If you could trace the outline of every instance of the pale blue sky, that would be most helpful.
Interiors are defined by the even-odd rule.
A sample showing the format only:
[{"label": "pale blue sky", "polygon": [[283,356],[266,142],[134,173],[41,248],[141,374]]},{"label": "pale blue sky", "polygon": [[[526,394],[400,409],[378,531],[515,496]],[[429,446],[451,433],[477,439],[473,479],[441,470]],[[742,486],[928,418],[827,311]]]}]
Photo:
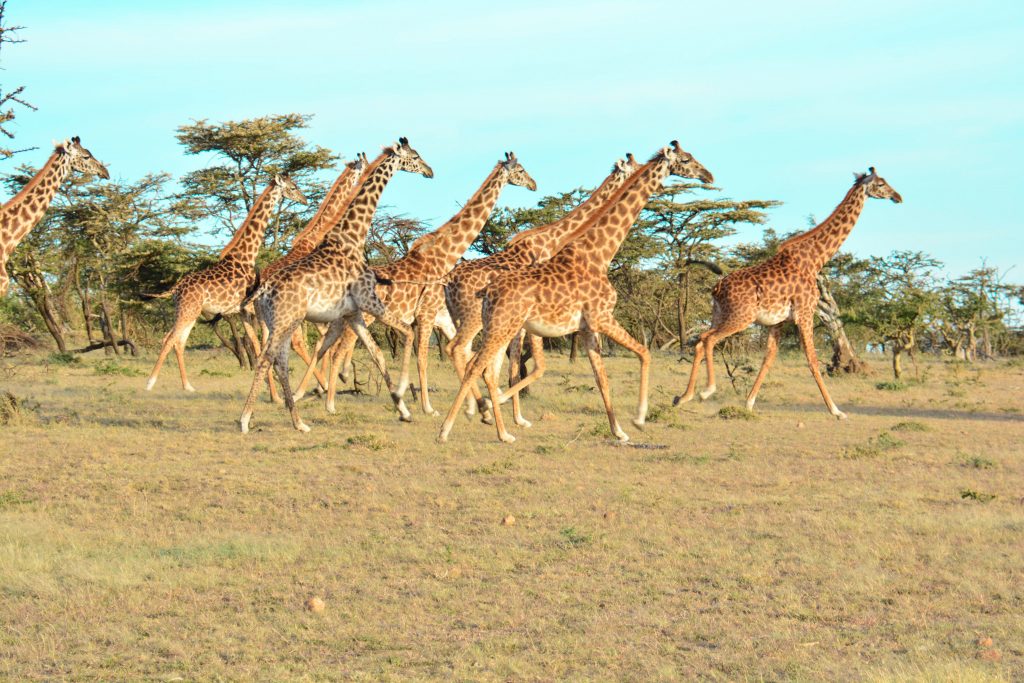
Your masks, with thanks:
[{"label": "pale blue sky", "polygon": [[[222,120],[293,111],[316,115],[307,138],[350,156],[406,135],[437,172],[433,181],[407,175],[394,179],[382,200],[397,211],[438,223],[454,213],[505,150],[513,149],[539,184],[538,193],[508,187],[501,203],[531,205],[539,196],[599,182],[615,158],[628,150],[643,158],[675,137],[713,172],[726,197],[782,199],[770,222],[780,232],[804,227],[808,213],[822,218],[842,199],[854,172],[873,164],[906,199],[901,206],[872,201],[845,247],[860,255],[887,253],[894,249],[925,249],[944,261],[953,275],[976,267],[983,256],[1003,270],[1024,262],[1024,224],[1018,199],[1024,181],[1024,3],[1000,1],[780,2],[694,2],[646,0],[614,2],[255,2],[177,0],[173,3],[103,0],[9,0],[9,23],[24,25],[26,43],[5,48],[3,83],[24,83],[39,112],[18,114],[17,144],[47,147],[51,139],[78,134],[115,176],[131,179],[157,169],[179,174],[203,162],[183,155],[174,138],[175,127],[194,118]],[[761,228],[745,227],[739,238],[758,239]],[[17,159],[39,164],[43,149]]]}]

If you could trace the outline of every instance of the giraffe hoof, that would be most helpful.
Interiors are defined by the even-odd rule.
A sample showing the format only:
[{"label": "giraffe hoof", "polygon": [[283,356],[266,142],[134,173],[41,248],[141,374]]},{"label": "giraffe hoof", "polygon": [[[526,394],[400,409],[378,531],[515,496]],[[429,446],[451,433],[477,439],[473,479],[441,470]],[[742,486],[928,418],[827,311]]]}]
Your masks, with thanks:
[{"label": "giraffe hoof", "polygon": [[512,434],[506,433],[499,437],[502,442],[507,443],[513,443],[517,440]]},{"label": "giraffe hoof", "polygon": [[524,418],[521,418],[516,421],[517,426],[525,428],[532,428],[532,422]]},{"label": "giraffe hoof", "polygon": [[305,433],[310,432],[310,427],[303,422],[300,421],[295,427],[298,431]]},{"label": "giraffe hoof", "polygon": [[630,438],[625,432],[620,430],[614,434],[615,438],[621,443],[629,442]]},{"label": "giraffe hoof", "polygon": [[293,402],[297,402],[301,400],[304,396],[306,392],[297,392],[293,394],[292,399],[293,397]]},{"label": "giraffe hoof", "polygon": [[440,415],[439,411],[438,411],[434,409],[430,409],[430,410],[424,412],[429,416],[434,417],[439,417]]},{"label": "giraffe hoof", "polygon": [[188,392],[192,393],[196,392],[196,390],[191,384],[187,384],[184,386],[184,390]]},{"label": "giraffe hoof", "polygon": [[447,435],[443,434],[439,434],[436,440],[438,444],[443,444],[447,443],[448,439]]},{"label": "giraffe hoof", "polygon": [[248,420],[244,419],[240,421],[240,425],[241,433],[246,434],[249,432],[249,425]]},{"label": "giraffe hoof", "polygon": [[837,410],[834,414],[837,420],[843,420],[847,419],[847,415],[841,411]]},{"label": "giraffe hoof", "polygon": [[700,392],[699,396],[702,401],[706,400],[712,396],[716,391],[716,386],[711,386],[704,391]]},{"label": "giraffe hoof", "polygon": [[645,428],[646,423],[644,419],[636,418],[631,421],[636,427],[642,430]]},{"label": "giraffe hoof", "polygon": [[677,406],[683,403],[686,403],[692,400],[693,395],[682,395],[676,396],[673,400],[673,406]]},{"label": "giraffe hoof", "polygon": [[153,378],[149,379],[145,388],[146,391],[151,391],[154,386],[156,382],[156,378]]},{"label": "giraffe hoof", "polygon": [[400,413],[399,420],[406,423],[411,423],[413,420],[411,413],[405,412],[407,413]]},{"label": "giraffe hoof", "polygon": [[752,400],[746,402],[746,409],[748,412],[752,412],[754,408],[755,403],[756,402]]},{"label": "giraffe hoof", "polygon": [[489,413],[481,413],[481,422],[486,425],[494,425],[494,420],[493,416]]},{"label": "giraffe hoof", "polygon": [[328,404],[324,407],[328,413],[333,415],[337,413],[337,410],[334,404]]}]

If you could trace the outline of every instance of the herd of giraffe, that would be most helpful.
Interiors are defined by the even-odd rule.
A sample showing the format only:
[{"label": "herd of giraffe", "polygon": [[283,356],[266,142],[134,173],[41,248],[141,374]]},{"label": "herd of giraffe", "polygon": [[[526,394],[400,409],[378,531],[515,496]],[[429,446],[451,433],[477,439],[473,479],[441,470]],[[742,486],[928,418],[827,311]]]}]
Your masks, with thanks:
[{"label": "herd of giraffe", "polygon": [[[295,403],[315,378],[324,392],[326,411],[335,412],[336,379],[351,376],[353,346],[361,341],[383,377],[401,421],[413,419],[405,402],[412,351],[417,353],[419,401],[425,415],[439,416],[430,403],[427,373],[429,340],[435,326],[449,339],[446,350],[462,383],[437,436],[446,442],[461,407],[495,426],[500,441],[515,441],[502,419],[501,405],[511,400],[515,425],[530,427],[522,413],[518,393],[545,374],[543,338],[579,334],[588,355],[613,434],[621,442],[629,439],[615,417],[598,335],[603,335],[635,354],[640,362],[639,402],[634,425],[643,427],[648,407],[649,350],[626,331],[614,317],[616,293],[608,278],[608,267],[643,208],[669,175],[712,183],[713,174],[674,141],[640,165],[631,154],[619,161],[590,197],[557,222],[521,231],[502,252],[474,260],[460,260],[483,228],[506,184],[536,190],[536,184],[513,153],[506,153],[459,212],[442,226],[416,240],[402,259],[385,266],[369,266],[365,256],[365,240],[383,189],[399,170],[432,178],[433,170],[403,137],[370,160],[363,153],[346,165],[306,227],[294,239],[289,253],[258,271],[255,264],[267,226],[283,197],[305,204],[304,194],[287,175],[274,175],[214,265],[187,275],[159,297],[174,297],[176,321],[164,339],[146,389],[153,389],[169,351],[175,350],[183,390],[194,391],[185,369],[185,343],[199,317],[238,314],[259,358],[239,423],[245,433],[264,382],[274,402],[284,401],[296,430],[309,431]],[[783,322],[794,321],[812,374],[830,413],[843,419],[820,376],[813,340],[813,319],[818,298],[816,275],[849,235],[868,197],[903,200],[873,169],[859,175],[839,205],[823,223],[782,243],[776,254],[761,264],[739,269],[722,278],[714,288],[711,328],[699,336],[688,386],[676,404],[693,399],[700,362],[707,361],[707,388],[699,394],[703,400],[715,393],[713,350],[718,342],[757,323],[769,329],[766,355],[745,403],[750,410],[775,356]],[[75,137],[58,144],[43,168],[0,210],[0,296],[5,296],[9,282],[5,266],[15,247],[42,217],[71,170],[108,178],[108,171]],[[377,319],[394,330],[402,340],[402,366],[396,383],[389,374],[385,358],[366,327]],[[293,393],[289,376],[289,345],[300,355],[307,368]],[[531,372],[519,379],[518,357],[523,344],[528,344],[535,364]],[[315,323],[322,333],[312,352],[307,349],[302,322]],[[507,390],[499,388],[499,375],[506,353],[511,351],[513,368]],[[491,399],[484,398],[477,384],[482,378]],[[474,339],[483,336],[474,354]]]}]

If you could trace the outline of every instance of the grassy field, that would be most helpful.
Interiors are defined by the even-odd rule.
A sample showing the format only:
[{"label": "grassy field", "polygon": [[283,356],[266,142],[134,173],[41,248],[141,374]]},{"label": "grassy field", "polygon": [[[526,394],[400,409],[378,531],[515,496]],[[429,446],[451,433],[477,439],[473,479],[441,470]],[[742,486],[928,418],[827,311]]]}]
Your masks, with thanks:
[{"label": "grassy field", "polygon": [[[877,388],[890,377],[880,360],[870,377],[828,379],[834,398],[851,419],[840,423],[827,414],[801,358],[782,357],[762,390],[756,416],[721,408],[743,406],[726,380],[710,402],[670,408],[687,370],[668,355],[655,356],[651,423],[641,432],[628,423],[636,400],[636,362],[620,355],[607,362],[620,419],[634,440],[628,447],[612,443],[588,364],[552,355],[549,372],[524,404],[533,425],[512,445],[498,444],[492,427],[460,419],[447,446],[433,442],[442,420],[415,413],[414,424],[399,424],[385,396],[340,396],[338,415],[328,416],[317,401],[301,404],[311,434],[293,432],[284,409],[261,402],[250,435],[239,434],[237,420],[251,378],[223,353],[189,351],[195,395],[180,392],[172,358],[152,394],[142,391],[152,358],[108,360],[96,353],[70,366],[41,357],[5,360],[0,386],[23,401],[0,429],[0,677],[9,680],[99,679],[200,680],[734,680],[1023,680],[1024,663],[1024,364],[923,362],[923,383]],[[452,373],[433,357],[436,408],[446,410],[455,390]],[[311,596],[324,600],[320,613],[305,608]]]}]

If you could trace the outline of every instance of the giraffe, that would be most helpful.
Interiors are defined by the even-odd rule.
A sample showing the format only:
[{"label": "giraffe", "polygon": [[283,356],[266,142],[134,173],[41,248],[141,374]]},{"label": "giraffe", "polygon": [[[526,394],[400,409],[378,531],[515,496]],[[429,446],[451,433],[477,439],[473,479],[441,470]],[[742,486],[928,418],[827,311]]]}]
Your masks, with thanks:
[{"label": "giraffe", "polygon": [[[712,182],[713,175],[674,141],[643,165],[593,219],[571,236],[569,244],[547,261],[496,276],[484,291],[482,309],[484,332],[481,347],[467,367],[460,389],[442,426],[438,440],[446,442],[459,409],[475,381],[482,375],[490,394],[494,421],[500,441],[510,443],[516,439],[504,427],[500,405],[505,400],[541,377],[545,369],[541,337],[563,336],[574,331],[581,331],[604,404],[612,434],[623,443],[629,439],[615,418],[597,336],[603,334],[636,354],[640,361],[640,398],[635,426],[642,427],[646,419],[648,377],[650,354],[646,347],[635,339],[614,319],[613,312],[617,295],[607,276],[608,267],[646,202],[669,174]],[[531,335],[531,347],[536,361],[533,371],[502,395],[497,383],[505,349],[524,326]]]},{"label": "giraffe", "polygon": [[[360,184],[363,172],[369,163],[364,153],[359,153],[353,161],[349,162],[328,191],[316,213],[303,229],[293,239],[288,253],[267,265],[260,272],[261,279],[269,277],[279,270],[309,254],[320,244],[327,232],[340,221]],[[293,350],[308,364],[311,360],[301,326],[298,326],[292,336],[291,343]],[[272,376],[268,369],[268,379],[272,401],[278,402]],[[317,380],[326,388],[326,379],[317,371]]]},{"label": "giraffe", "polygon": [[73,170],[109,179],[109,173],[104,165],[94,158],[90,152],[81,145],[79,136],[55,144],[54,151],[42,167],[19,192],[0,207],[0,297],[6,296],[10,279],[6,271],[6,264],[17,246],[42,218],[56,195],[57,191]]},{"label": "giraffe", "polygon": [[[440,327],[449,340],[455,336],[455,328],[444,307],[443,289],[440,284],[424,284],[438,279],[449,272],[480,232],[492,212],[503,188],[507,184],[524,187],[532,191],[536,190],[536,184],[512,152],[507,152],[504,160],[497,163],[479,188],[456,215],[438,229],[417,239],[404,257],[393,263],[374,268],[379,277],[392,281],[393,285],[377,285],[377,293],[388,309],[407,323],[416,323],[416,347],[421,409],[426,415],[439,416],[430,404],[427,377],[429,338],[435,326]],[[338,365],[349,368],[357,336],[351,328],[346,328],[336,347],[335,366],[329,376],[331,385],[327,392],[327,410],[333,414]],[[369,326],[373,321],[372,316],[363,316]]]},{"label": "giraffe", "polygon": [[[407,372],[412,346],[412,329],[387,310],[376,294],[377,276],[366,262],[364,247],[369,226],[383,189],[399,169],[432,178],[434,172],[404,138],[385,148],[364,172],[365,178],[342,220],[327,233],[319,246],[306,256],[280,270],[261,284],[249,298],[255,305],[269,332],[257,365],[255,377],[240,418],[241,432],[247,432],[263,376],[273,362],[295,430],[307,432],[309,428],[300,418],[290,386],[286,341],[303,320],[330,324],[327,334],[319,340],[314,359],[319,362],[321,348],[330,348],[346,324],[353,326],[383,375],[402,421],[410,421],[411,416],[402,399],[408,380]],[[397,387],[392,383],[382,354],[366,328],[362,315],[365,310],[400,332],[404,338],[403,371]]]},{"label": "giraffe", "polygon": [[[446,348],[461,381],[464,376],[474,339],[483,327],[480,294],[495,277],[504,272],[520,269],[547,260],[565,246],[573,233],[590,220],[639,168],[632,154],[627,154],[625,160],[617,160],[610,173],[588,199],[556,222],[523,231],[514,236],[504,250],[484,258],[459,263],[445,279],[444,296],[448,311],[458,327],[455,337],[451,339]],[[475,383],[471,389],[475,400],[467,400],[466,415],[472,417],[478,406],[484,423],[490,423],[490,411]]]},{"label": "giraffe", "polygon": [[693,400],[698,370],[703,358],[707,363],[708,387],[699,394],[703,401],[716,392],[713,364],[713,349],[718,342],[756,323],[768,327],[767,349],[761,368],[746,399],[746,409],[752,410],[760,387],[775,358],[783,322],[790,320],[795,323],[812,374],[829,412],[839,420],[847,416],[833,403],[819,372],[813,337],[813,322],[819,296],[816,277],[823,266],[837,251],[854,227],[868,196],[902,203],[902,197],[871,167],[867,174],[855,174],[856,181],[832,214],[813,229],[784,241],[775,255],[762,263],[732,272],[717,283],[713,291],[712,327],[698,337],[690,378],[685,393],[674,400],[674,405]]},{"label": "giraffe", "polygon": [[[187,378],[183,352],[189,335],[200,314],[221,315],[241,312],[240,305],[248,290],[258,280],[255,265],[258,252],[263,243],[266,226],[282,197],[305,204],[307,200],[292,179],[287,174],[276,174],[253,204],[247,217],[222,252],[217,263],[207,268],[185,275],[167,292],[146,298],[174,298],[176,311],[175,323],[165,337],[157,360],[146,385],[146,391],[152,390],[158,378],[162,365],[171,349],[175,351],[183,390],[190,392],[196,391]],[[258,352],[259,343],[248,317],[244,315],[243,320],[247,333]]]}]

